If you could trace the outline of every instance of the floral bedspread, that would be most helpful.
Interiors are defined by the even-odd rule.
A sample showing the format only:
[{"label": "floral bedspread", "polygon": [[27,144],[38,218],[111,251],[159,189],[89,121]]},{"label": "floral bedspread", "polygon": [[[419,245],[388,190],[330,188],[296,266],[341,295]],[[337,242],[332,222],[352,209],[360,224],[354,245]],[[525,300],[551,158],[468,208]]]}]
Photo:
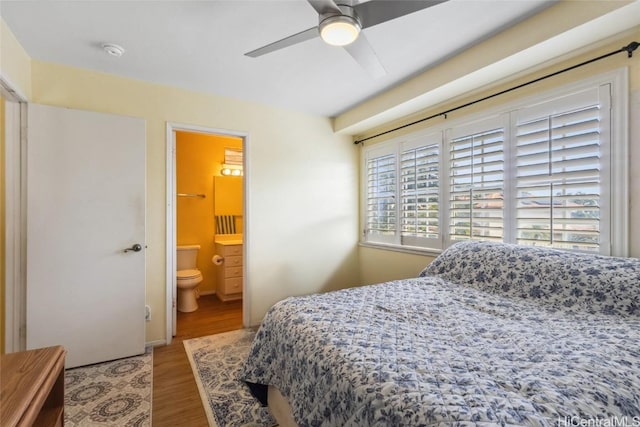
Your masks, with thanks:
[{"label": "floral bedspread", "polygon": [[421,273],[421,277],[309,296],[288,298],[274,305],[263,320],[240,377],[250,383],[275,385],[291,404],[295,420],[301,426],[467,426],[520,425],[565,426],[591,419],[640,425],[640,261],[573,254],[551,250],[485,243],[462,243],[448,249]]}]

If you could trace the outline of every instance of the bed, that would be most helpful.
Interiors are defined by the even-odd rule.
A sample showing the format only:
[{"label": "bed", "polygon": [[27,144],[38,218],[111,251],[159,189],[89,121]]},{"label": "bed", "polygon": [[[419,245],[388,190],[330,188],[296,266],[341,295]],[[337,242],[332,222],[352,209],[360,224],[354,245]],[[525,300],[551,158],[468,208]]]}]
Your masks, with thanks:
[{"label": "bed", "polygon": [[[288,298],[275,304],[267,313],[259,329],[240,376],[266,405],[267,395],[286,400],[288,415],[298,426],[399,426],[588,425],[575,423],[614,422],[640,426],[640,260],[571,253],[551,249],[482,242],[461,242],[450,247],[414,278],[308,296]],[[281,410],[274,411],[283,425]]]}]

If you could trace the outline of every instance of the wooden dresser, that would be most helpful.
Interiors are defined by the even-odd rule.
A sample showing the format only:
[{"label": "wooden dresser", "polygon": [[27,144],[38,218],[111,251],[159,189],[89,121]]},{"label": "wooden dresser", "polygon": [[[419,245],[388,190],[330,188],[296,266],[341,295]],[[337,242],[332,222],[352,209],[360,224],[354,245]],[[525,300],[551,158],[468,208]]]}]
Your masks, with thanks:
[{"label": "wooden dresser", "polygon": [[216,295],[220,300],[225,301],[237,300],[242,298],[243,286],[243,249],[242,242],[237,240],[221,241],[216,240],[215,245],[215,253],[224,258],[222,265],[216,266]]},{"label": "wooden dresser", "polygon": [[23,426],[32,426],[43,427],[64,425],[64,375],[65,351],[62,346],[56,346],[2,355],[0,359],[0,425],[4,427]]}]

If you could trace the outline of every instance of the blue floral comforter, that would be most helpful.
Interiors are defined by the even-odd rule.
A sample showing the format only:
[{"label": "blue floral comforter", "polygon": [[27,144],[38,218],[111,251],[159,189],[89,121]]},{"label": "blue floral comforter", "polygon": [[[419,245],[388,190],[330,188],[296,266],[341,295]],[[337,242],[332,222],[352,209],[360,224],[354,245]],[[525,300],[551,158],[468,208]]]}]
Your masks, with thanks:
[{"label": "blue floral comforter", "polygon": [[379,426],[520,425],[565,426],[588,420],[617,420],[640,426],[640,260],[572,254],[553,250],[488,243],[460,243],[448,249],[421,273],[421,277],[309,296],[288,298],[274,305],[267,314],[257,334],[241,376],[246,382],[276,386],[291,404],[295,420],[301,426]]}]

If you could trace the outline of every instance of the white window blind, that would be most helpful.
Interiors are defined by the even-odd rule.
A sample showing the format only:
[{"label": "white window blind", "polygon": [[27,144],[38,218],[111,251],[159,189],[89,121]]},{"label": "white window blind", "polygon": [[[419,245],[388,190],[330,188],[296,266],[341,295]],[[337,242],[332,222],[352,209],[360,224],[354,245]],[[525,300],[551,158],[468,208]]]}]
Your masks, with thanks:
[{"label": "white window blind", "polygon": [[487,240],[502,241],[504,236],[504,189],[505,185],[504,168],[504,128],[495,128],[454,138],[450,141],[449,178],[449,239],[451,243],[461,240]]},{"label": "white window blind", "polygon": [[376,150],[371,152],[366,161],[366,197],[365,230],[366,240],[371,242],[394,243],[397,227],[397,212],[396,205],[397,177],[396,153],[391,150]]},{"label": "white window blind", "polygon": [[439,162],[440,140],[431,144],[404,149],[401,154],[400,174],[401,178],[401,199],[400,217],[402,245],[440,247],[439,193]]},{"label": "white window blind", "polygon": [[[600,91],[596,89],[557,100],[519,112],[516,127],[516,242],[520,244],[537,245],[601,253],[601,214],[604,206],[610,205],[602,189],[603,174],[607,171],[602,166],[603,158],[607,158],[608,135],[603,130],[602,118],[608,122],[608,108],[601,108]],[[551,112],[547,114],[535,114],[542,109]]]}]

